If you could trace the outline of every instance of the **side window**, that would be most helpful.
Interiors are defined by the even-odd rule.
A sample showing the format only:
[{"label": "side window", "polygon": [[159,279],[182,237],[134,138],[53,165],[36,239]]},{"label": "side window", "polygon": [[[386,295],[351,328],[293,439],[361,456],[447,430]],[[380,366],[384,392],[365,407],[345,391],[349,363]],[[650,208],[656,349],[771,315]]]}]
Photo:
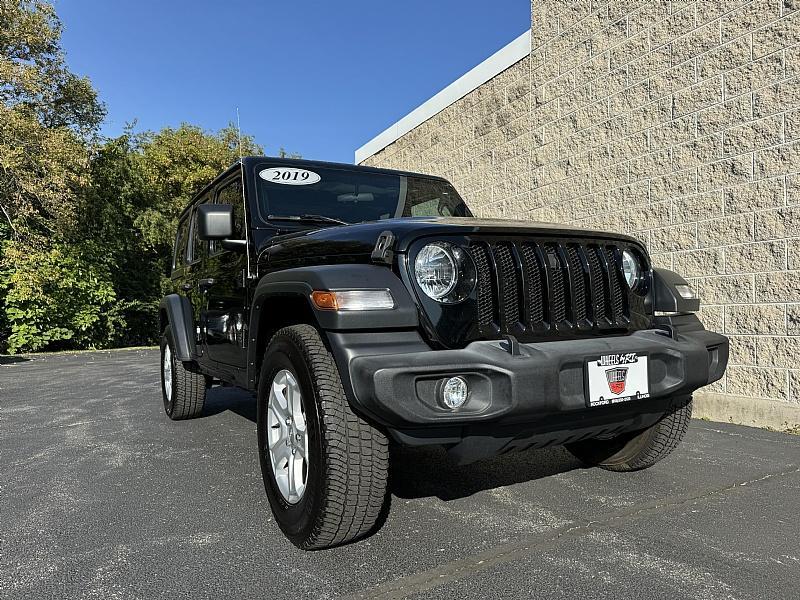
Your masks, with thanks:
[{"label": "side window", "polygon": [[216,201],[217,204],[231,204],[234,208],[234,235],[236,239],[242,239],[245,237],[244,232],[244,211],[242,190],[240,178],[227,183],[223,188],[219,190]]},{"label": "side window", "polygon": [[411,210],[411,216],[438,216],[439,198],[430,198],[432,199],[425,200],[412,205]]},{"label": "side window", "polygon": [[[234,239],[244,239],[245,224],[244,219],[241,180],[237,179],[224,184],[218,191],[215,200],[215,204],[230,204],[233,206],[234,221]],[[209,253],[213,255],[222,252],[222,247],[219,241],[214,240],[209,243]]]},{"label": "side window", "polygon": [[183,265],[186,259],[186,255],[189,219],[185,217],[179,224],[177,230],[174,250],[172,267],[173,271]]},{"label": "side window", "polygon": [[417,178],[409,178],[407,195],[408,201],[404,216],[463,216],[458,214],[458,205],[463,202],[449,185],[443,185],[440,181]]},{"label": "side window", "polygon": [[200,239],[197,224],[197,207],[209,201],[210,196],[206,196],[196,203],[192,211],[191,220],[191,226],[189,234],[190,240],[189,244],[190,250],[187,258],[187,262],[192,263],[196,262],[203,258],[209,246],[209,242]]},{"label": "side window", "polygon": [[190,237],[190,250],[187,262],[192,263],[201,258],[201,248],[197,228],[197,211],[193,209],[191,218]]}]

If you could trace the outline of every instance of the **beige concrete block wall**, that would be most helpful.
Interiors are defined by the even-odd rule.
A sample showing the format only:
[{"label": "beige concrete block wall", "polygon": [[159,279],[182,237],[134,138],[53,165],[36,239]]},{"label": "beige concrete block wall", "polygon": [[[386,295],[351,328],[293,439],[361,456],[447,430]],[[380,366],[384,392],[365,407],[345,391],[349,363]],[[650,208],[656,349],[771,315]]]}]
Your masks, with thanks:
[{"label": "beige concrete block wall", "polygon": [[481,215],[559,222],[630,233],[646,242],[656,264],[678,271],[691,280],[703,299],[701,316],[707,327],[726,333],[731,339],[731,361],[726,377],[698,396],[699,413],[717,418],[781,427],[800,426],[800,202],[800,9],[798,0],[706,1],[576,1],[532,0],[531,58],[520,62],[367,160],[371,164],[442,174],[454,181]]},{"label": "beige concrete block wall", "polygon": [[503,214],[504,206],[511,200],[524,206],[529,185],[528,176],[528,154],[531,143],[529,132],[530,85],[528,59],[523,59],[505,70],[477,89],[460,99],[383,150],[365,160],[362,164],[437,174],[449,179],[469,202],[476,213],[485,216]]}]

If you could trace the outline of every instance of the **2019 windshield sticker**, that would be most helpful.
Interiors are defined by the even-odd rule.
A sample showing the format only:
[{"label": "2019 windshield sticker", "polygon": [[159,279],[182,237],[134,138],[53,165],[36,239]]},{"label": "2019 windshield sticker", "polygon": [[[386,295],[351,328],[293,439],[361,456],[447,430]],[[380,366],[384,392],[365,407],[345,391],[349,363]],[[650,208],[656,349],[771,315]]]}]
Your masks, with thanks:
[{"label": "2019 windshield sticker", "polygon": [[312,171],[300,168],[290,167],[274,167],[259,171],[259,177],[271,183],[286,185],[310,185],[318,182],[322,179],[319,174]]}]

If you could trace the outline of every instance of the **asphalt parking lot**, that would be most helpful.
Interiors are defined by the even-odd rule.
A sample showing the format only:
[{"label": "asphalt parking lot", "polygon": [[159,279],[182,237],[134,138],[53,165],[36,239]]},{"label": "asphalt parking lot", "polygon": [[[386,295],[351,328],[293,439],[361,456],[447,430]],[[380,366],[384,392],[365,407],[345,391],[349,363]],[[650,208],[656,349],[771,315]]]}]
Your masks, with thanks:
[{"label": "asphalt parking lot", "polygon": [[363,542],[332,550],[306,554],[286,542],[273,522],[262,486],[255,446],[254,403],[249,395],[229,389],[212,389],[204,418],[175,424],[164,416],[160,399],[157,350],[135,350],[41,356],[30,360],[1,358],[0,372],[0,598],[332,598],[337,597],[424,598],[800,598],[800,436],[695,420],[680,450],[654,468],[632,475],[584,468],[561,448],[533,451],[456,467],[438,450],[399,452],[392,473],[392,507],[383,529]]}]

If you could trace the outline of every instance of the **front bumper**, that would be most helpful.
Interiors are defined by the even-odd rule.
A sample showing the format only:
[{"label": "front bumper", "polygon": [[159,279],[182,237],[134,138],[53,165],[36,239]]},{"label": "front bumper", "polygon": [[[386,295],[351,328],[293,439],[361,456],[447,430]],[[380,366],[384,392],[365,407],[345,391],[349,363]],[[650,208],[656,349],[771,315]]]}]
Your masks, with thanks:
[{"label": "front bumper", "polygon": [[[412,332],[393,334],[328,334],[351,403],[355,410],[393,430],[413,430],[415,438],[424,429],[443,428],[452,433],[456,426],[470,427],[473,432],[486,423],[499,427],[518,425],[542,426],[548,423],[567,429],[583,424],[628,420],[640,413],[663,414],[672,398],[689,396],[697,389],[717,380],[723,375],[728,359],[728,340],[724,336],[705,330],[692,315],[691,326],[644,330],[625,336],[520,344],[517,355],[511,355],[507,341],[479,341],[459,350],[431,350]],[[601,355],[631,352],[648,355],[650,398],[609,406],[588,408],[586,396],[586,362]],[[455,375],[463,376],[470,385],[470,399],[458,410],[447,409],[438,400],[437,387],[441,379]]]}]

